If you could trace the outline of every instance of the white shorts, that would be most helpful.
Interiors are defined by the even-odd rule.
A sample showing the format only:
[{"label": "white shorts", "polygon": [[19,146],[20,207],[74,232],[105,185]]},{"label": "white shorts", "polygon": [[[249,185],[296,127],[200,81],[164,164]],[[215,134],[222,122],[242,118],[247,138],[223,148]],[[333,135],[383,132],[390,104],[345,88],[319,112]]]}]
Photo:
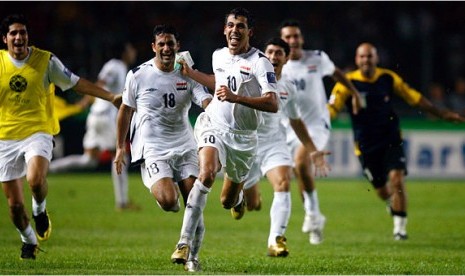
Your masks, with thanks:
[{"label": "white shorts", "polygon": [[183,154],[170,156],[169,159],[164,158],[160,159],[149,151],[145,153],[145,161],[141,165],[141,175],[144,185],[150,190],[153,185],[162,178],[172,178],[175,183],[188,178],[191,176],[197,177],[199,171],[197,151],[194,149]]},{"label": "white shorts", "polygon": [[25,139],[21,140],[0,140],[0,182],[8,181],[21,178],[25,176],[27,171],[27,164],[32,157],[37,156],[41,156],[45,158],[50,162],[52,157],[53,145],[53,136],[45,133],[36,133]]},{"label": "white shorts", "polygon": [[286,145],[286,141],[275,141],[267,143],[263,144],[259,144],[257,151],[257,155],[255,159],[247,179],[244,185],[244,189],[248,189],[254,186],[268,171],[277,167],[286,166],[293,167],[293,160],[291,155]]},{"label": "white shorts", "polygon": [[197,118],[194,128],[194,133],[199,149],[208,146],[216,148],[218,151],[220,162],[228,178],[235,183],[240,183],[247,179],[248,174],[253,162],[253,158],[256,154],[257,138],[256,131],[240,131],[231,129],[227,129],[211,121],[208,115],[204,111]]},{"label": "white shorts", "polygon": [[[320,151],[325,149],[329,141],[330,135],[330,130],[323,126],[311,127],[307,124],[307,129],[311,137],[316,148]],[[292,129],[289,129],[294,133],[292,134],[287,136],[287,145],[292,157],[294,157],[298,147],[302,144]]]},{"label": "white shorts", "polygon": [[90,113],[89,114],[86,121],[86,132],[83,139],[83,147],[86,149],[90,149],[97,148],[101,150],[114,150],[116,147],[116,119],[113,111],[108,111],[108,113],[97,115]]}]

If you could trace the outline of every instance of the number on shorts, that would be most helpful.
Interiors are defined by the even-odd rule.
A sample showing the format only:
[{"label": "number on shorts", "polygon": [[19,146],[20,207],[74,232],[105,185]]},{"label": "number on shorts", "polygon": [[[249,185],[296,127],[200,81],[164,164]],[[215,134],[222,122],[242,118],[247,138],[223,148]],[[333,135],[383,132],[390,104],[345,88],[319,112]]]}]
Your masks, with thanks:
[{"label": "number on shorts", "polygon": [[209,135],[209,136],[204,138],[204,143],[209,143],[214,144],[215,142],[215,136],[213,135]]},{"label": "number on shorts", "polygon": [[160,171],[159,168],[158,168],[156,163],[153,163],[151,164],[146,168],[149,176],[151,179],[152,175],[158,174],[157,173]]}]

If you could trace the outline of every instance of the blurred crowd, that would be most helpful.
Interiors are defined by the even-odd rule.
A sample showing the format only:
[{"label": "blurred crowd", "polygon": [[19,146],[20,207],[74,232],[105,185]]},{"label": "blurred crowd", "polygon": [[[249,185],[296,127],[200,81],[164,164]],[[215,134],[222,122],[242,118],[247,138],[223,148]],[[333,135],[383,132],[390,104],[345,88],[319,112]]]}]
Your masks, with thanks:
[{"label": "blurred crowd", "polygon": [[[292,18],[301,21],[307,49],[321,49],[328,53],[341,68],[353,68],[355,47],[365,40],[377,45],[381,66],[395,70],[413,87],[433,99],[439,104],[464,113],[464,89],[463,79],[465,75],[465,21],[465,2],[445,1],[418,2],[378,1],[345,2],[339,1],[252,1],[248,2],[220,1],[211,2],[195,1],[59,1],[17,2],[2,2],[1,16],[19,12],[25,14],[31,21],[31,44],[53,51],[74,73],[95,81],[100,68],[111,56],[108,50],[111,46],[125,40],[131,40],[139,52],[137,65],[152,57],[151,47],[147,42],[155,25],[161,23],[171,23],[182,33],[181,49],[190,51],[197,69],[211,73],[211,54],[216,48],[224,46],[222,24],[224,11],[236,6],[243,6],[255,14],[257,24],[253,44],[261,47],[267,39],[277,34],[277,27],[282,20]],[[400,116],[425,117],[399,103]]]}]

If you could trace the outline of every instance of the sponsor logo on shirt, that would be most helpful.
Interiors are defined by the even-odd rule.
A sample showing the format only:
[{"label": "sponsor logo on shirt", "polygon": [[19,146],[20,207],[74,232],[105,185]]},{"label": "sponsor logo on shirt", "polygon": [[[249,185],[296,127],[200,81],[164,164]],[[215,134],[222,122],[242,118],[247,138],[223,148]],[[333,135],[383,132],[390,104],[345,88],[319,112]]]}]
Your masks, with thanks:
[{"label": "sponsor logo on shirt", "polygon": [[222,68],[218,68],[216,69],[214,70],[221,73],[226,71]]},{"label": "sponsor logo on shirt", "polygon": [[176,90],[178,91],[183,90],[187,90],[187,82],[185,81],[181,82],[177,82],[176,85]]},{"label": "sponsor logo on shirt", "polygon": [[274,72],[267,72],[266,74],[268,83],[276,83],[276,76]]},{"label": "sponsor logo on shirt", "polygon": [[159,89],[156,88],[149,88],[144,91],[150,92],[153,92]]},{"label": "sponsor logo on shirt", "polygon": [[307,72],[309,73],[313,73],[317,72],[317,66],[315,65],[311,65],[307,66]]}]

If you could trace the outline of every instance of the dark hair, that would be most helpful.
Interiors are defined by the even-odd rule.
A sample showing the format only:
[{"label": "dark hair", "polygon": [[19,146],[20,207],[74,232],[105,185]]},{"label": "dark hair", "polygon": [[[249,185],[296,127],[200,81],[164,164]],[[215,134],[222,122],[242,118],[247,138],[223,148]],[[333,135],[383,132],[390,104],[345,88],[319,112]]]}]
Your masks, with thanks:
[{"label": "dark hair", "polygon": [[280,25],[279,24],[279,29],[278,31],[280,32],[282,28],[289,27],[296,27],[300,29],[301,29],[301,26],[299,21],[294,19],[287,19],[283,21],[282,21]]},{"label": "dark hair", "polygon": [[153,30],[153,41],[155,41],[155,37],[160,34],[170,34],[174,35],[177,41],[179,41],[179,34],[173,26],[164,24],[159,24],[161,25],[156,25]]},{"label": "dark hair", "polygon": [[249,28],[249,29],[254,27],[255,23],[255,20],[250,12],[246,9],[241,7],[239,7],[232,9],[230,12],[225,15],[225,25],[227,22],[227,20],[230,15],[234,15],[235,18],[239,17],[237,16],[242,16],[246,18],[247,18],[247,24]]},{"label": "dark hair", "polygon": [[285,53],[287,57],[290,53],[290,48],[288,44],[285,41],[278,37],[276,37],[269,39],[265,44],[265,50],[268,45],[275,45],[283,48],[285,52]]},{"label": "dark hair", "polygon": [[9,31],[9,28],[12,24],[17,23],[27,26],[27,21],[25,17],[21,14],[11,14],[4,18],[1,23],[1,34],[4,36],[6,36]]}]

